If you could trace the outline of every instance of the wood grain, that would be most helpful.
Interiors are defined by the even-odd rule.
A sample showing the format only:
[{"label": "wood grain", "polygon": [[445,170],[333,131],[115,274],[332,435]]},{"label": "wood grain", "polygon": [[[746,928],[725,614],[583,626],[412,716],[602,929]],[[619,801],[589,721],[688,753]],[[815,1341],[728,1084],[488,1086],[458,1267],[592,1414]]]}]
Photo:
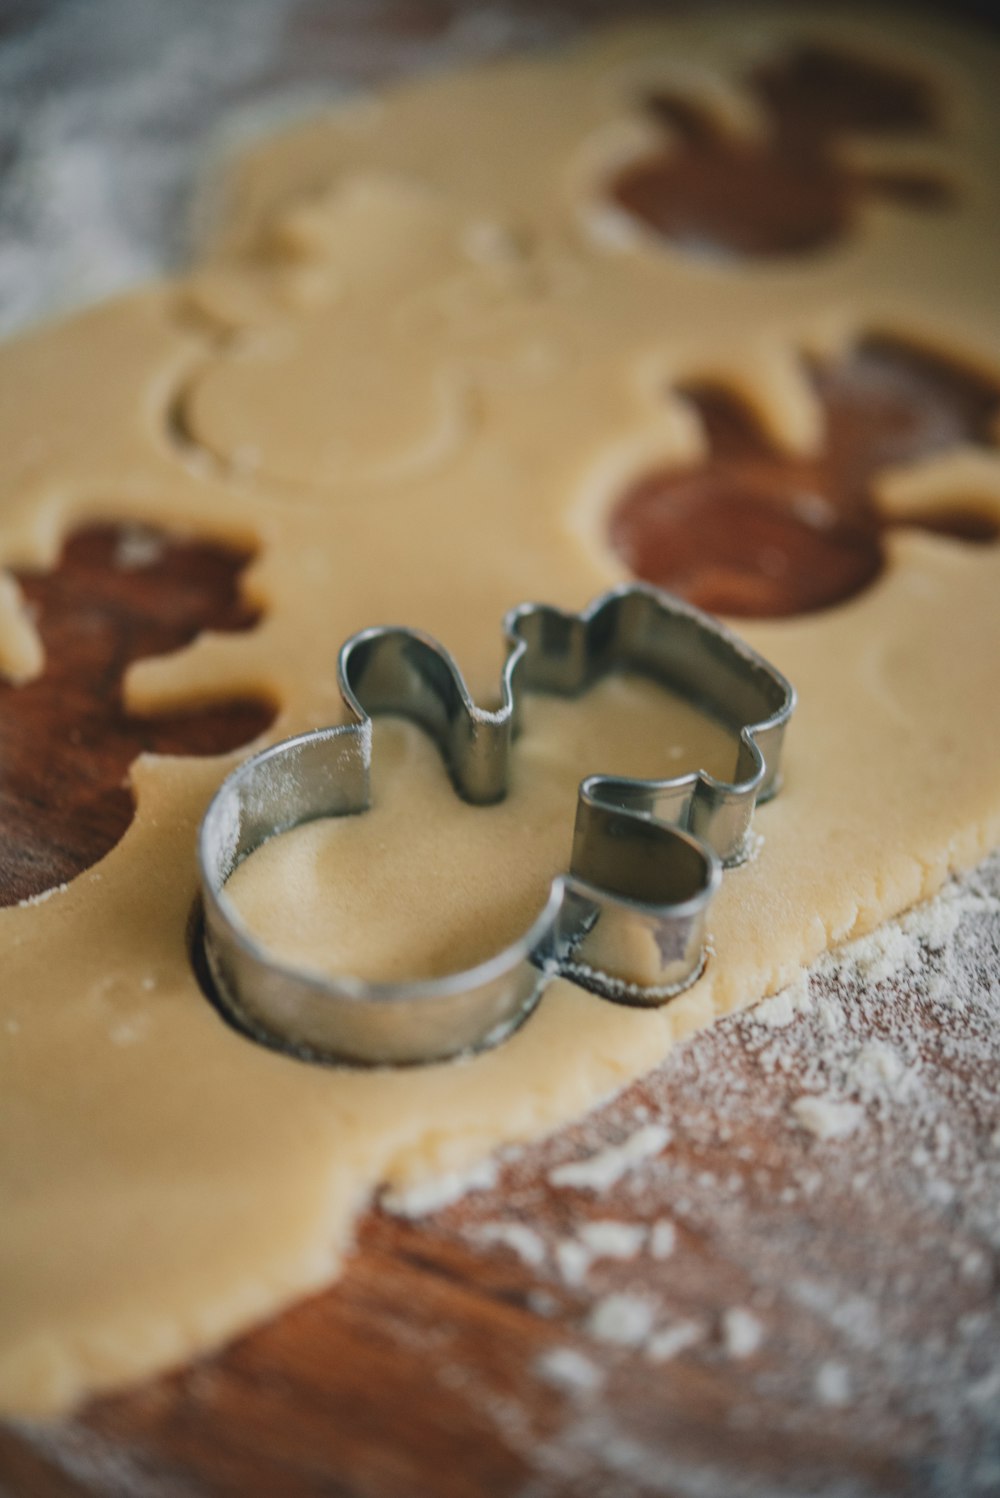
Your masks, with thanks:
[{"label": "wood grain", "polygon": [[670,131],[664,149],[625,167],[615,184],[618,201],[662,236],[698,255],[762,258],[814,252],[851,233],[864,200],[878,195],[923,208],[945,207],[953,198],[947,181],[930,173],[864,172],[844,163],[837,148],[845,137],[929,137],[939,132],[938,103],[926,82],[902,66],[887,66],[849,51],[807,43],[749,69],[742,82],[762,113],[763,137],[748,143],[721,127],[713,112],[682,96],[654,93],[647,102],[650,115]]},{"label": "wood grain", "polygon": [[610,542],[634,574],[684,596],[702,608],[736,617],[785,617],[832,607],[871,587],[886,566],[886,540],[893,527],[912,526],[978,545],[997,541],[997,522],[958,494],[935,508],[886,515],[876,500],[877,480],[884,471],[965,446],[994,447],[1000,389],[982,373],[904,338],[867,335],[837,359],[803,361],[803,375],[813,387],[823,417],[824,437],[818,453],[795,456],[777,444],[746,394],[717,383],[692,386],[682,391],[706,434],[708,453],[703,463],[644,474],[622,496],[610,518]]},{"label": "wood grain", "polygon": [[70,537],[55,568],[16,576],[45,648],[45,668],[39,679],[16,687],[0,679],[0,906],[12,904],[64,882],[97,861],[118,842],[132,820],[133,802],[127,782],[128,767],[141,752],[196,755],[224,752],[251,741],[274,720],[270,702],[235,698],[145,718],[127,710],[123,698],[123,677],[131,662],[181,648],[205,630],[249,630],[257,618],[240,595],[239,578],[251,558],[217,544],[174,538],[155,530],[103,526],[91,526]]}]

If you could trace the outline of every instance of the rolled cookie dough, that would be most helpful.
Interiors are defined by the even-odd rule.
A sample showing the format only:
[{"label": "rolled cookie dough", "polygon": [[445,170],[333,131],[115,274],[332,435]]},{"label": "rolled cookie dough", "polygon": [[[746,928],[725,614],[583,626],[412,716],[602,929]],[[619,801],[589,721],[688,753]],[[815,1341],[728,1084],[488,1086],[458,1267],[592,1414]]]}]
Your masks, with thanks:
[{"label": "rolled cookie dough", "polygon": [[[335,648],[355,628],[396,621],[428,629],[455,653],[480,701],[496,688],[502,612],[527,597],[575,608],[623,576],[604,539],[603,517],[625,485],[651,466],[697,458],[703,438],[674,386],[711,373],[747,391],[780,444],[803,451],[819,440],[817,410],[798,358],[804,349],[835,351],[866,330],[898,331],[997,371],[1000,311],[992,291],[1000,169],[992,48],[908,19],[909,59],[938,89],[949,128],[945,141],[894,146],[935,154],[962,186],[955,205],[931,216],[872,202],[852,238],[801,261],[722,266],[688,258],[641,233],[610,233],[600,186],[613,166],[648,144],[638,97],[658,81],[706,88],[737,130],[756,125],[737,83],[748,54],[812,32],[880,53],[879,28],[805,18],[795,9],[750,25],[703,20],[615,32],[559,57],[410,85],[259,148],[235,177],[230,218],[211,261],[186,281],[153,288],[28,337],[0,352],[0,562],[51,564],[66,530],[90,517],[135,519],[257,544],[250,587],[265,616],[252,632],[212,636],[130,672],[128,701],[146,709],[216,691],[271,691],[282,705],[272,738],[336,719]],[[195,892],[194,833],[209,794],[235,760],[140,759],[132,772],[138,815],[111,855],[43,902],[0,911],[0,1409],[43,1414],[192,1357],[334,1277],[371,1190],[470,1165],[499,1143],[548,1131],[659,1061],[678,1038],[784,984],[829,944],[857,935],[936,888],[950,868],[976,860],[1000,834],[1000,551],[900,531],[878,584],[845,606],[742,631],[800,690],[782,795],[757,814],[764,844],[755,862],[728,876],[712,916],[714,955],[701,982],[661,1011],[626,1010],[557,982],[521,1032],[496,1051],[453,1065],[374,1075],[312,1068],[260,1048],[226,1029],[193,980],[184,933]],[[1000,459],[986,446],[883,476],[883,499],[970,500],[1000,516]],[[405,852],[403,884],[436,888],[437,844],[469,814],[447,794],[419,739],[386,729],[435,816],[427,842]],[[0,589],[0,659],[22,678],[41,664],[14,590]],[[597,732],[599,696],[526,742],[524,765],[570,757],[569,736]],[[392,853],[401,831],[377,814],[352,826],[348,881]],[[661,705],[638,692],[622,753],[663,747]],[[351,911],[357,960],[387,960],[378,900]],[[476,881],[449,887],[449,923],[493,919]],[[508,817],[496,864],[515,879],[517,825]],[[291,861],[304,888],[325,863],[323,848]],[[429,960],[416,939],[393,960]]]}]

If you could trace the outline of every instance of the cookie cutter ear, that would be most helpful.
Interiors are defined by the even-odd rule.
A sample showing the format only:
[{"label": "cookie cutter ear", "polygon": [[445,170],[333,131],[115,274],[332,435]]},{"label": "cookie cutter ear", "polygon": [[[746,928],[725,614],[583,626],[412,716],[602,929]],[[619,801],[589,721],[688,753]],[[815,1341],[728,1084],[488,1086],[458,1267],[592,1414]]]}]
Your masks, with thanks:
[{"label": "cookie cutter ear", "polygon": [[[499,1043],[528,1016],[550,978],[561,975],[610,999],[637,1005],[661,1005],[694,982],[704,966],[704,917],[726,866],[745,856],[754,806],[777,790],[781,743],[796,697],[786,678],[711,617],[643,584],[611,591],[579,615],[531,604],[513,611],[505,621],[508,650],[498,710],[487,711],[474,704],[455,661],[438,643],[417,631],[395,628],[367,630],[347,641],[338,660],[341,691],[355,722],[306,733],[265,750],[242,765],[223,783],[206,812],[198,839],[207,965],[220,1006],[239,1026],[263,1042],[308,1060],[364,1065],[398,1065],[437,1061]],[[591,776],[580,787],[570,869],[554,880],[545,907],[523,936],[481,964],[437,979],[377,984],[349,974],[333,977],[280,961],[256,939],[227,896],[225,886],[237,866],[272,837],[316,818],[362,813],[369,807],[373,714],[391,712],[410,717],[435,739],[460,796],[481,805],[503,797],[524,692],[535,690],[575,697],[609,671],[638,671],[682,694],[733,730],[739,741],[734,779],[725,783],[701,771],[658,781]]]}]

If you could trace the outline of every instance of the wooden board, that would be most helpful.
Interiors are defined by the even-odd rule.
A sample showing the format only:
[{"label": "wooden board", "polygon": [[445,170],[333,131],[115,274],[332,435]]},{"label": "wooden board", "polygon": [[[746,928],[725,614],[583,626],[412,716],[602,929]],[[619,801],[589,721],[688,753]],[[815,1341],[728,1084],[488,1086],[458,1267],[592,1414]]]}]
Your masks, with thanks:
[{"label": "wooden board", "polygon": [[[419,1221],[373,1209],[359,1223],[357,1249],[340,1284],[192,1367],[91,1407],[55,1427],[0,1429],[0,1493],[15,1495],[335,1495],[339,1498],[549,1498],[701,1498],[1000,1493],[1000,1100],[1000,1001],[996,973],[1000,876],[994,867],[945,958],[924,954],[916,970],[875,983],[852,971],[812,980],[812,1002],[779,1028],[746,1017],[721,1023],[576,1128],[504,1161],[497,1183]],[[96,529],[73,539],[56,571],[23,580],[48,648],[47,675],[29,688],[0,687],[0,904],[67,880],[114,845],[131,817],[122,775],[141,748],[201,754],[246,742],[270,719],[267,702],[218,703],[152,723],[123,711],[119,684],[128,659],[177,647],[202,629],[248,626],[237,583],[244,560],[200,544]],[[652,1120],[665,1121],[671,1141],[603,1194],[553,1183],[551,1169],[629,1137]],[[851,1137],[823,1142],[797,1121],[795,1101],[823,1090],[864,1100],[864,1117]],[[583,1228],[596,1219],[641,1229],[634,1257],[598,1259],[578,1278]],[[454,12],[448,5],[377,7],[387,34],[432,36]],[[613,1294],[627,1294],[651,1317],[650,1331],[628,1346],[600,1336]],[[342,22],[312,19],[328,41]],[[606,15],[607,5],[550,8]]]}]

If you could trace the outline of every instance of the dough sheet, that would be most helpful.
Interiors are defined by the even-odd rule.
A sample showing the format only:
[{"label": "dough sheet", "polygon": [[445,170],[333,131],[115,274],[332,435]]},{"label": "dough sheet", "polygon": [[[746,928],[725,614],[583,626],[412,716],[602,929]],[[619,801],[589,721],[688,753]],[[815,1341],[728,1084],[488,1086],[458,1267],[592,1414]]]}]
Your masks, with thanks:
[{"label": "dough sheet", "polygon": [[[603,191],[614,166],[649,147],[642,95],[662,84],[704,91],[735,131],[760,127],[739,80],[752,57],[808,34],[884,56],[879,24],[824,20],[788,10],[753,23],[703,19],[612,31],[564,54],[412,83],[260,145],[234,170],[213,251],[192,274],[41,329],[0,350],[0,565],[52,565],[64,534],[89,518],[133,520],[254,546],[246,587],[263,616],[251,631],[203,636],[172,656],[138,662],[126,678],[129,705],[149,711],[218,694],[268,693],[280,706],[268,740],[341,719],[335,653],[350,632],[380,622],[423,627],[454,652],[478,700],[496,695],[504,611],[527,598],[576,609],[625,575],[605,539],[605,517],[628,483],[657,466],[697,460],[705,440],[678,387],[710,375],[747,394],[784,448],[808,452],[823,436],[804,356],[839,351],[870,331],[898,334],[955,355],[1000,380],[1000,305],[994,285],[1000,154],[992,44],[908,19],[906,64],[933,83],[947,127],[938,138],[878,144],[879,160],[931,161],[957,183],[956,202],[932,213],[872,200],[845,241],[797,260],[722,263],[691,257],[624,220]],[[256,1046],[227,1028],[194,981],[185,934],[196,891],[194,833],[211,792],[239,759],[141,758],[132,769],[136,820],[111,854],[47,899],[0,911],[0,1411],[44,1416],[194,1357],[335,1277],[372,1190],[470,1166],[498,1145],[550,1131],[658,1063],[678,1039],[788,983],[807,962],[925,896],[1000,840],[1000,549],[899,529],[877,584],[845,605],[804,617],[740,625],[740,633],[795,682],[801,701],[787,738],[785,789],[757,814],[758,856],[727,875],[711,914],[712,957],[700,982],[660,1010],[623,1009],[558,981],[517,1035],[493,1052],[441,1066],[377,1074],[311,1067]],[[724,749],[651,686],[612,680],[578,703],[534,703],[508,804],[480,811],[461,805],[421,736],[391,721],[379,727],[375,811],[281,839],[240,871],[240,900],[276,945],[381,976],[456,966],[519,928],[569,847],[577,775],[637,765],[669,775]],[[971,504],[1000,519],[1000,435],[882,476],[885,506]],[[15,586],[0,585],[0,665],[20,680],[43,667]]]}]

